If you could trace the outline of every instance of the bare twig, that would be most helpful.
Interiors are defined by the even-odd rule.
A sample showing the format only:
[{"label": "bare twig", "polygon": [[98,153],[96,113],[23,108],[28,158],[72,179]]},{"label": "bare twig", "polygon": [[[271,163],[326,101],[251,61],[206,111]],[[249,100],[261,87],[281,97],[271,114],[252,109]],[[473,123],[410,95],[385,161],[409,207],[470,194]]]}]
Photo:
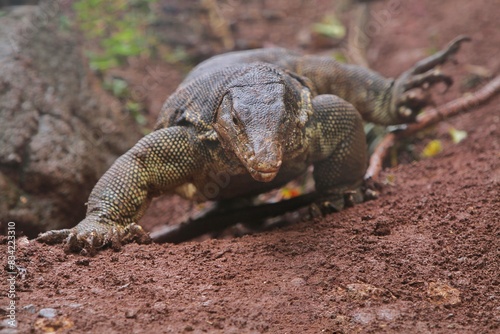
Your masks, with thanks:
[{"label": "bare twig", "polygon": [[420,117],[416,123],[411,124],[403,131],[396,133],[390,133],[386,135],[376,148],[370,159],[369,166],[365,175],[365,180],[372,179],[376,181],[381,171],[383,162],[391,147],[399,140],[410,136],[428,127],[438,123],[444,119],[456,115],[461,112],[467,112],[484,103],[500,92],[500,76],[497,76],[479,90],[473,93],[464,96],[449,102],[439,107],[428,110]]},{"label": "bare twig", "polygon": [[314,192],[287,200],[278,202],[246,207],[223,211],[212,211],[198,218],[189,220],[180,224],[172,226],[165,226],[161,229],[150,234],[151,238],[158,243],[178,243],[192,239],[213,231],[218,231],[239,223],[252,223],[267,218],[279,216],[288,212],[313,203],[320,196]]}]

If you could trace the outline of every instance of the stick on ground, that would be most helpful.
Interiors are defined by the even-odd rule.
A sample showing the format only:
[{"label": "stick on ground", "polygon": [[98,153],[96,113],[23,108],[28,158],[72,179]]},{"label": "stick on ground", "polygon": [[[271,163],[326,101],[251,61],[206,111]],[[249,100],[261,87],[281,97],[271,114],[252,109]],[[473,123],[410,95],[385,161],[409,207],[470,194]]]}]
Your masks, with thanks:
[{"label": "stick on ground", "polygon": [[469,94],[451,101],[439,107],[428,110],[420,117],[416,123],[411,124],[404,130],[400,132],[387,134],[379,144],[370,158],[369,166],[365,174],[365,180],[372,180],[377,181],[379,175],[382,169],[383,162],[389,151],[398,140],[409,137],[422,130],[428,127],[436,124],[445,119],[463,112],[467,112],[486,102],[500,92],[500,76],[497,76],[476,92]]},{"label": "stick on ground", "polygon": [[271,203],[234,209],[221,212],[214,211],[195,219],[190,219],[180,224],[172,226],[165,226],[161,229],[150,234],[154,242],[161,243],[180,243],[200,236],[213,231],[218,231],[239,223],[252,223],[264,219],[279,216],[286,213],[311,204],[318,198],[318,194],[314,192],[275,203]]}]

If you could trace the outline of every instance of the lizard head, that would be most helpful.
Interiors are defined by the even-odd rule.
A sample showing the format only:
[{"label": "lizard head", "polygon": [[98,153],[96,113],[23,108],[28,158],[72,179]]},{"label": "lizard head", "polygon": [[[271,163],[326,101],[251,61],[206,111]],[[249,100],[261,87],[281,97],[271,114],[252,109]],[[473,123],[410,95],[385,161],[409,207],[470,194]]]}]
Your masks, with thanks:
[{"label": "lizard head", "polygon": [[268,182],[274,179],[279,172],[283,157],[283,148],[288,134],[287,127],[294,117],[286,107],[294,104],[287,100],[287,87],[280,74],[271,70],[263,71],[250,69],[234,80],[226,91],[216,112],[215,119],[213,126],[224,148],[233,152],[255,180],[263,182]]}]

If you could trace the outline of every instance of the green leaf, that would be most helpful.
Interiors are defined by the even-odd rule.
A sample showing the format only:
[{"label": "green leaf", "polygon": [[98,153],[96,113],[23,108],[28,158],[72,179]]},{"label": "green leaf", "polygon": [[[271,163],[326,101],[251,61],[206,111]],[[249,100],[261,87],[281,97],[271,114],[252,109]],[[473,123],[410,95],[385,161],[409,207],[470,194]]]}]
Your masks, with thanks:
[{"label": "green leaf", "polygon": [[99,56],[90,57],[90,64],[93,69],[103,71],[122,65],[128,57],[141,56],[150,56],[159,43],[157,39],[152,37],[148,29],[155,20],[155,15],[151,7],[152,3],[158,2],[158,0],[76,0],[73,4],[77,19],[78,26],[84,33],[86,38],[99,47],[94,49]]},{"label": "green leaf", "polygon": [[102,71],[119,66],[119,62],[117,58],[113,57],[106,56],[90,55],[89,58],[89,64],[92,70],[98,70]]},{"label": "green leaf", "polygon": [[126,108],[132,113],[138,113],[142,110],[142,106],[140,103],[131,101],[128,101],[126,104]]},{"label": "green leaf", "polygon": [[128,104],[127,102],[127,108],[131,114],[132,116],[139,125],[144,125],[147,123],[147,119],[145,117],[140,111],[140,105],[134,105],[134,103],[133,102],[129,102]]},{"label": "green leaf", "polygon": [[174,64],[175,64],[184,60],[188,58],[188,54],[183,47],[177,47],[173,50],[170,50],[163,55],[163,61],[164,59],[167,63]]},{"label": "green leaf", "polygon": [[71,21],[68,16],[64,15],[61,15],[59,18],[59,25],[60,29],[64,31],[68,31],[71,27],[72,25]]},{"label": "green leaf", "polygon": [[348,60],[343,52],[338,51],[333,54],[333,58],[337,61],[341,63],[348,63]]},{"label": "green leaf", "polygon": [[127,96],[128,94],[128,84],[125,80],[117,78],[114,78],[110,80],[106,80],[104,83],[104,88],[109,91],[115,96],[119,98],[123,98]]}]

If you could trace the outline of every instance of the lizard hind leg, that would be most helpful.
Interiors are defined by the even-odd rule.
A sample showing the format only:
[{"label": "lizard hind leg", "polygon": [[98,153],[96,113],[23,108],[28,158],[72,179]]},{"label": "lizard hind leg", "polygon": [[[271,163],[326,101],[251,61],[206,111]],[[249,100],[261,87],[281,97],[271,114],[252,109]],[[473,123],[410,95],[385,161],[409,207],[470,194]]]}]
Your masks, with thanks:
[{"label": "lizard hind leg", "polygon": [[367,165],[367,148],[362,119],[359,113],[351,104],[340,98],[333,95],[319,95],[313,101],[315,120],[313,131],[314,154],[315,158],[313,175],[316,189],[320,194],[320,207],[323,212],[339,211],[350,202],[361,202],[362,198],[360,190]]}]

